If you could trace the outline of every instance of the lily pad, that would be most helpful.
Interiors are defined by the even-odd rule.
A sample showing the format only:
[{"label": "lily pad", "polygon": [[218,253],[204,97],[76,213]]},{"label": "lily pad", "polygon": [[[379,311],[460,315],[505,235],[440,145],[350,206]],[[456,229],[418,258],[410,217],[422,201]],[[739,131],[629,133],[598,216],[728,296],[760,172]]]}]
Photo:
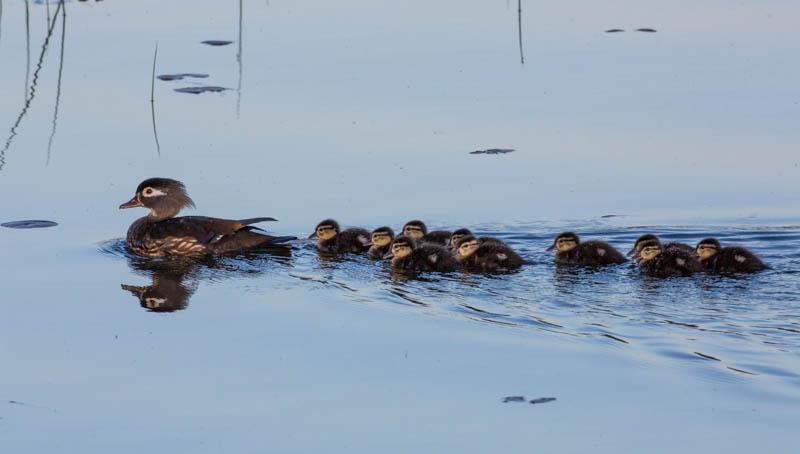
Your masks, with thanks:
[{"label": "lily pad", "polygon": [[158,80],[166,81],[181,80],[188,77],[195,78],[206,78],[210,76],[208,74],[190,73],[183,73],[179,74],[166,74],[157,76]]},{"label": "lily pad", "polygon": [[42,228],[53,227],[58,225],[58,223],[52,221],[42,220],[24,220],[20,221],[16,221],[8,222],[0,224],[0,226],[7,227],[7,228],[24,229]]},{"label": "lily pad", "polygon": [[212,46],[223,46],[228,45],[233,43],[233,41],[221,40],[205,40],[200,43]]},{"label": "lily pad", "polygon": [[469,153],[472,154],[502,154],[509,153],[515,151],[514,149],[513,149],[491,148],[493,149],[477,150]]},{"label": "lily pad", "polygon": [[197,87],[187,87],[175,89],[176,92],[185,93],[195,94],[199,94],[207,92],[221,92],[230,89],[216,86],[199,86]]}]

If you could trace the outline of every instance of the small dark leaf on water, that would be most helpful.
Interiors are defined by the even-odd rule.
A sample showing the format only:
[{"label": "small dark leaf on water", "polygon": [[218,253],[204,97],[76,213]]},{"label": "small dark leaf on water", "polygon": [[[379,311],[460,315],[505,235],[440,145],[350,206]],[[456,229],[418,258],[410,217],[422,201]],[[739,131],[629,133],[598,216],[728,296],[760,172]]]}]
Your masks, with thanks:
[{"label": "small dark leaf on water", "polygon": [[227,88],[215,86],[201,86],[197,87],[187,87],[175,89],[176,92],[185,93],[195,94],[199,94],[207,92],[221,92],[227,90]]},{"label": "small dark leaf on water", "polygon": [[200,78],[206,78],[210,76],[208,74],[190,73],[183,73],[179,74],[170,74],[160,75],[156,77],[163,81],[181,80],[187,77]]},{"label": "small dark leaf on water", "polygon": [[512,402],[524,402],[525,400],[524,396],[508,396],[503,399],[503,403]]},{"label": "small dark leaf on water", "polygon": [[619,215],[612,214],[608,215],[602,215],[601,218],[604,219],[620,217],[627,217],[627,215]]},{"label": "small dark leaf on water", "polygon": [[6,222],[0,225],[7,228],[24,229],[40,228],[53,227],[58,225],[58,223],[52,221],[40,220],[25,220],[21,221]]},{"label": "small dark leaf on water", "polygon": [[502,154],[509,153],[515,151],[514,149],[510,149],[492,148],[494,149],[478,150],[475,151],[469,153],[471,154]]},{"label": "small dark leaf on water", "polygon": [[539,398],[531,400],[530,401],[531,404],[535,404],[546,403],[551,402],[556,400],[556,398],[552,397],[542,397],[544,398]]},{"label": "small dark leaf on water", "polygon": [[615,33],[624,32],[624,29],[620,29],[614,28],[615,29],[610,29],[604,31],[607,33]]},{"label": "small dark leaf on water", "polygon": [[643,32],[654,33],[657,31],[655,29],[651,28],[639,28],[635,31]]},{"label": "small dark leaf on water", "polygon": [[207,45],[214,46],[223,46],[227,45],[232,44],[233,41],[219,40],[204,40],[206,41],[202,41],[202,43]]}]

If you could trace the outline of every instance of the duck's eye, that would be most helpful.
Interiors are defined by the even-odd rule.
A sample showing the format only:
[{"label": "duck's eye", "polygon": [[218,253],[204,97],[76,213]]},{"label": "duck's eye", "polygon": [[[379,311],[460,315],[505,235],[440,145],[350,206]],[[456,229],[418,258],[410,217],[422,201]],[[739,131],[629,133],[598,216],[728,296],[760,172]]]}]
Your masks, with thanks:
[{"label": "duck's eye", "polygon": [[153,188],[149,187],[143,191],[143,193],[144,195],[149,196],[153,194],[154,192]]}]

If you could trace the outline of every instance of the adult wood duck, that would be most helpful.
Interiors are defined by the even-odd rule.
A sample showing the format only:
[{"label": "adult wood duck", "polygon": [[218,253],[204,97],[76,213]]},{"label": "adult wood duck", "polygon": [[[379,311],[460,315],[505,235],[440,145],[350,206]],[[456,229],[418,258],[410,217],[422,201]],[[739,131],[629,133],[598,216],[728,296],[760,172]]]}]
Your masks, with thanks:
[{"label": "adult wood duck", "polygon": [[696,251],[700,258],[701,263],[706,270],[713,272],[729,273],[748,272],[756,272],[768,269],[768,266],[763,263],[762,260],[750,251],[742,247],[733,246],[723,247],[717,239],[713,238],[707,238],[698,243]]},{"label": "adult wood duck", "polygon": [[137,187],[135,195],[131,200],[121,205],[120,209],[143,207],[150,209],[150,214],[135,221],[130,227],[127,234],[128,245],[137,254],[150,257],[162,257],[170,255],[180,255],[220,253],[259,248],[291,248],[286,242],[297,238],[290,236],[277,237],[255,232],[258,228],[249,226],[254,223],[277,220],[270,217],[264,217],[234,220],[197,216],[175,217],[183,208],[196,206],[187,193],[184,184],[176,180],[165,178],[151,178],[144,181]]},{"label": "adult wood duck", "polygon": [[564,232],[556,237],[552,246],[547,251],[557,250],[555,257],[555,262],[559,264],[568,264],[584,266],[598,266],[623,263],[627,260],[620,252],[608,243],[600,241],[589,241],[581,243],[578,235],[572,232]]}]

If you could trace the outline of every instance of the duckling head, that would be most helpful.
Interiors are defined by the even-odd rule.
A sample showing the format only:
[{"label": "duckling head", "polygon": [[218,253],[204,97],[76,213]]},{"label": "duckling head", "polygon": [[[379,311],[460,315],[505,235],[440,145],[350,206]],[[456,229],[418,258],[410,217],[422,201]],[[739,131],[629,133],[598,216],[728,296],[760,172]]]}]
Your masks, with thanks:
[{"label": "duckling head", "polygon": [[416,246],[416,241],[411,237],[403,235],[394,239],[391,246],[390,252],[384,256],[384,258],[401,259],[412,253]]},{"label": "duckling head", "polygon": [[314,232],[308,237],[309,239],[318,238],[321,240],[326,241],[331,239],[337,236],[340,232],[340,226],[335,220],[331,219],[326,219],[317,224]]},{"label": "duckling head", "polygon": [[651,260],[660,254],[662,251],[661,242],[657,239],[651,239],[645,241],[641,243],[641,247],[637,255],[644,261]]},{"label": "duckling head", "polygon": [[453,249],[457,247],[456,244],[463,238],[468,236],[472,236],[472,232],[469,229],[463,228],[455,231],[451,234],[450,238],[450,242],[447,248]]},{"label": "duckling head", "polygon": [[460,259],[465,259],[473,254],[479,247],[479,241],[472,235],[468,235],[459,239],[458,242],[457,251]]},{"label": "duckling head", "polygon": [[564,232],[556,237],[553,244],[547,251],[559,250],[557,252],[567,252],[572,250],[576,248],[580,242],[578,235],[572,232]]},{"label": "duckling head", "polygon": [[701,261],[707,260],[715,255],[721,248],[721,244],[717,239],[713,238],[708,238],[699,242],[696,247],[696,251]]},{"label": "duckling head", "polygon": [[388,226],[384,226],[376,229],[372,232],[371,237],[371,241],[373,245],[380,247],[384,247],[390,244],[394,239],[394,233],[392,229]]},{"label": "duckling head", "polygon": [[420,239],[427,235],[427,227],[422,221],[418,220],[412,220],[405,224],[402,230],[402,235],[409,236],[416,239]]},{"label": "duckling head", "polygon": [[645,242],[651,240],[658,240],[657,236],[653,234],[645,234],[636,239],[633,248],[625,255],[630,256],[641,251],[642,246],[641,245]]},{"label": "duckling head", "polygon": [[150,210],[149,218],[157,221],[173,217],[179,213],[183,208],[190,207],[195,208],[193,200],[189,197],[183,183],[174,179],[162,178],[150,178],[140,183],[133,198],[118,208],[123,209],[138,207],[144,207]]}]

